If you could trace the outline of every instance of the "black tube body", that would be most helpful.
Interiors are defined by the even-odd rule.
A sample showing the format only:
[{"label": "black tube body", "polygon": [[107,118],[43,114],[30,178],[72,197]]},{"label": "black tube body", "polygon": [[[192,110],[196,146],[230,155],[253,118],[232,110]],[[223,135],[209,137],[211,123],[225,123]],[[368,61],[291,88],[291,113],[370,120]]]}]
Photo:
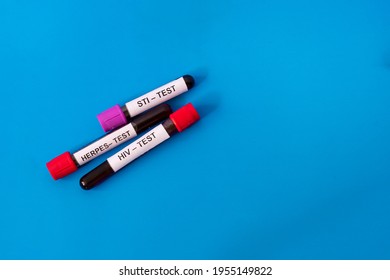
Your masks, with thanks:
[{"label": "black tube body", "polygon": [[92,188],[102,182],[107,178],[114,174],[115,173],[107,161],[106,161],[101,164],[82,177],[80,181],[80,185],[84,190],[88,190]]},{"label": "black tube body", "polygon": [[172,112],[171,107],[167,104],[162,104],[144,113],[133,118],[131,122],[134,128],[137,133],[138,134],[155,125],[161,122],[161,120],[168,118],[169,116]]}]

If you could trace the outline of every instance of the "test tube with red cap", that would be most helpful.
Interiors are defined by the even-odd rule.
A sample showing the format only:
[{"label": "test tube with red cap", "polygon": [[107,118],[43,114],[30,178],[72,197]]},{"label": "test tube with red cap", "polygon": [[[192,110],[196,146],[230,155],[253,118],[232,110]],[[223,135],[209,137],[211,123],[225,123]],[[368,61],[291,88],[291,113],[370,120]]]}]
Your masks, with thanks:
[{"label": "test tube with red cap", "polygon": [[164,85],[145,94],[126,103],[124,106],[116,105],[97,115],[98,120],[105,132],[115,129],[131,121],[131,118],[145,111],[169,100],[185,92],[186,92],[194,86],[195,82],[193,77],[189,75],[185,75]]},{"label": "test tube with red cap", "polygon": [[107,160],[85,175],[80,180],[80,186],[87,191],[91,189],[108,178],[133,161],[142,155],[168,139],[176,133],[181,132],[199,120],[199,115],[191,103],[189,103],[182,107],[170,115],[168,119],[148,132],[114,155],[108,158]]},{"label": "test tube with red cap", "polygon": [[66,152],[49,161],[46,165],[50,173],[55,180],[62,178],[76,171],[78,168],[121,144],[133,138],[150,127],[154,126],[168,118],[172,111],[168,104],[163,104],[154,108],[143,114],[136,117],[128,124],[100,138],[84,147],[72,154],[70,152]]}]

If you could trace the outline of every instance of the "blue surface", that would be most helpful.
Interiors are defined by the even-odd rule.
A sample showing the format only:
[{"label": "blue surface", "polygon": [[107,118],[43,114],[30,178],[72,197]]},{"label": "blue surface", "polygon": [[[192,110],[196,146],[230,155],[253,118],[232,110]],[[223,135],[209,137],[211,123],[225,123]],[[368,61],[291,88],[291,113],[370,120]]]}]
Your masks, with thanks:
[{"label": "blue surface", "polygon": [[[1,119],[0,236],[0,259],[390,259],[390,247],[390,1],[289,1],[32,1],[2,0],[0,4],[0,91],[2,99]],[[198,81],[195,88],[170,103],[176,108],[190,101],[198,108],[203,117],[199,123],[155,149],[97,188],[87,192],[78,187],[78,179],[107,157],[102,157],[63,180],[53,181],[44,164],[62,152],[75,149],[101,135],[102,131],[95,116],[112,105],[125,102],[186,73],[194,75]]]}]

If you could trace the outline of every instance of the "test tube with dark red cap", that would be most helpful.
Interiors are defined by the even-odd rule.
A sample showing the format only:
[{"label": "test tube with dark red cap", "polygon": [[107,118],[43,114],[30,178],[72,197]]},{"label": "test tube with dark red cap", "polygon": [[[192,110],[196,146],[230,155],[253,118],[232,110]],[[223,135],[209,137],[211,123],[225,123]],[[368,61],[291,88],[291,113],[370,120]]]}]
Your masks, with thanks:
[{"label": "test tube with dark red cap", "polygon": [[143,112],[169,100],[185,92],[186,92],[194,86],[195,82],[194,78],[189,75],[185,75],[164,85],[145,94],[126,103],[124,106],[116,105],[97,115],[98,120],[105,132],[115,129],[131,121],[131,118]]},{"label": "test tube with dark red cap", "polygon": [[108,178],[127,165],[142,155],[158,145],[168,139],[177,132],[181,132],[200,119],[199,115],[191,103],[189,103],[173,113],[169,117],[166,121],[151,130],[114,155],[108,158],[107,160],[85,175],[80,180],[80,185],[83,189],[87,190],[91,189]]},{"label": "test tube with dark red cap", "polygon": [[81,166],[89,162],[93,159],[101,155],[123,143],[133,138],[138,134],[168,118],[172,111],[169,105],[163,104],[152,109],[145,113],[134,118],[132,122],[102,137],[91,143],[74,153],[66,152],[49,161],[46,165],[50,173],[55,180],[62,178],[76,171]]}]

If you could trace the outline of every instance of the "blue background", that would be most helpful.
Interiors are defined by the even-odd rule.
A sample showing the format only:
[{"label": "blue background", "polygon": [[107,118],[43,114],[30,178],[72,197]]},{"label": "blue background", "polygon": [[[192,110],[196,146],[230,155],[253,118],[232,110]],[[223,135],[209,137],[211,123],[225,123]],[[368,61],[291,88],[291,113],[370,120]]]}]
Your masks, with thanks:
[{"label": "blue background", "polygon": [[[0,258],[5,259],[390,259],[390,252],[390,2],[369,0],[287,1],[185,1],[31,1],[1,0],[0,5],[0,91],[1,97]],[[192,101],[203,117],[196,125],[155,149],[95,189],[86,192],[78,186],[79,178],[104,160],[107,154],[68,177],[54,182],[44,164],[66,150],[72,151],[103,134],[95,115],[117,103],[122,104],[186,73],[196,76],[197,86],[169,103],[175,108]]]}]

